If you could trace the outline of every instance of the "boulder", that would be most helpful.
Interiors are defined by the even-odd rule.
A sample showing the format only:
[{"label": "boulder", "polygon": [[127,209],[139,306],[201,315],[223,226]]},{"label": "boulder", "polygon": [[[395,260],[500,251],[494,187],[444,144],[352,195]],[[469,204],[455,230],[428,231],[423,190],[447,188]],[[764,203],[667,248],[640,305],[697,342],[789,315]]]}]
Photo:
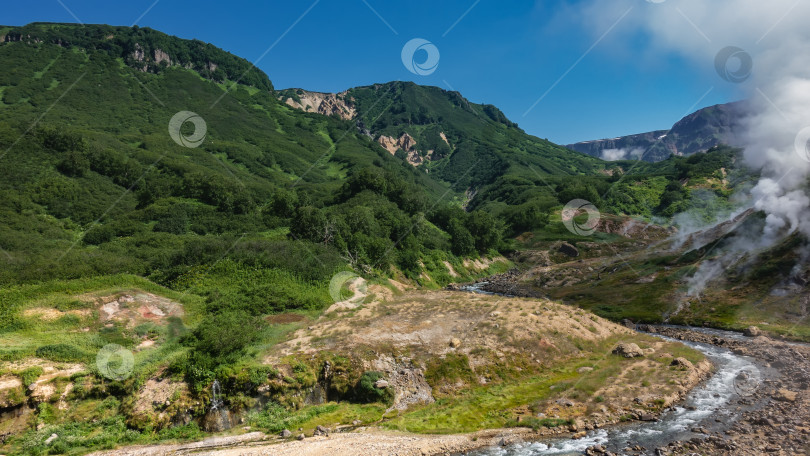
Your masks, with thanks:
[{"label": "boulder", "polygon": [[644,356],[644,352],[637,344],[633,343],[621,343],[613,349],[612,353],[622,356],[626,358],[631,358]]},{"label": "boulder", "polygon": [[693,368],[693,364],[688,360],[686,358],[680,357],[676,357],[678,358],[674,358],[670,364],[672,366],[680,367],[684,367],[689,369]]},{"label": "boulder", "polygon": [[773,397],[774,399],[785,402],[795,402],[797,399],[798,393],[785,389],[779,389]]},{"label": "boulder", "polygon": [[452,338],[450,341],[450,344],[449,344],[451,348],[456,348],[460,347],[461,343],[462,343],[460,339],[456,338]]},{"label": "boulder", "polygon": [[202,425],[203,430],[207,432],[220,432],[231,429],[233,425],[230,413],[227,409],[221,408],[220,409],[210,410],[203,416]]},{"label": "boulder", "polygon": [[561,405],[567,407],[572,407],[576,404],[575,403],[569,399],[565,398],[561,398],[554,401],[557,405]]},{"label": "boulder", "polygon": [[284,429],[280,434],[281,437],[286,439],[292,436],[292,432],[287,429]]},{"label": "boulder", "polygon": [[744,330],[743,334],[748,337],[757,337],[763,334],[762,333],[761,331],[758,327],[754,326],[750,326]]},{"label": "boulder", "polygon": [[641,414],[638,420],[648,422],[653,422],[658,421],[658,419],[654,414],[650,413],[641,413]]},{"label": "boulder", "polygon": [[568,256],[573,257],[579,257],[579,252],[577,248],[571,244],[566,242],[563,242],[558,249],[559,252]]},{"label": "boulder", "polygon": [[603,455],[608,453],[604,446],[600,445],[596,445],[588,448],[587,448],[585,452],[586,456],[590,456]]},{"label": "boulder", "polygon": [[329,434],[329,429],[321,425],[318,425],[315,430],[313,434],[315,436],[328,436]]},{"label": "boulder", "polygon": [[302,433],[297,436],[297,440],[303,440],[305,439],[305,435]]},{"label": "boulder", "polygon": [[389,382],[385,380],[381,379],[380,379],[376,381],[374,385],[375,387],[381,389],[388,388],[389,384]]},{"label": "boulder", "polygon": [[628,319],[623,319],[622,321],[622,325],[630,329],[634,329],[634,331],[637,327],[635,323],[632,320]]}]

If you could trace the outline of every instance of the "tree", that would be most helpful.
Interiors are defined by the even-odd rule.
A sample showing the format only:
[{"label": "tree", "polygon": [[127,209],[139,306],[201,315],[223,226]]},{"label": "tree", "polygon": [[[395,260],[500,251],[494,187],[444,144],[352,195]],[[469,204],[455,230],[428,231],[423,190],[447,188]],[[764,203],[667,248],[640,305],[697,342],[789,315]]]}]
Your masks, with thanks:
[{"label": "tree", "polygon": [[328,243],[331,239],[333,235],[329,228],[329,224],[327,218],[322,209],[316,208],[312,206],[303,206],[297,210],[291,222],[290,229],[290,233],[294,239],[298,239],[307,240],[318,243]]},{"label": "tree", "polygon": [[490,214],[482,211],[473,211],[469,217],[466,226],[474,239],[476,249],[480,252],[484,252],[497,247],[501,240],[501,233],[502,229],[499,222]]},{"label": "tree", "polygon": [[475,251],[475,241],[472,235],[459,219],[452,219],[449,223],[448,231],[451,236],[451,249],[454,254],[461,256],[472,255]]}]

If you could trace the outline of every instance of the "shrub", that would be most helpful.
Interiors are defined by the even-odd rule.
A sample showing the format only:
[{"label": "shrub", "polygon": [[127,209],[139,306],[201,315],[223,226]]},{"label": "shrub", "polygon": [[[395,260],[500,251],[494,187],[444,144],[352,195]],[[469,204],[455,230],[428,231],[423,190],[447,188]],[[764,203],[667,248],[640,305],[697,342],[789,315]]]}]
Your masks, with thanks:
[{"label": "shrub", "polygon": [[20,376],[23,386],[27,388],[30,385],[36,381],[43,373],[43,368],[38,366],[34,366],[26,369],[21,372],[19,376]]},{"label": "shrub", "polygon": [[392,387],[384,388],[379,388],[375,387],[375,383],[379,380],[383,378],[384,374],[376,371],[365,371],[355,387],[355,392],[354,396],[356,401],[365,403],[378,402],[389,404],[393,401],[394,394]]},{"label": "shrub", "polygon": [[89,229],[85,234],[83,238],[84,243],[90,245],[97,245],[111,241],[115,236],[114,230],[108,226],[102,225],[98,225]]},{"label": "shrub", "polygon": [[66,344],[53,344],[40,347],[36,350],[36,356],[56,362],[79,362],[88,360],[88,355],[74,346]]}]

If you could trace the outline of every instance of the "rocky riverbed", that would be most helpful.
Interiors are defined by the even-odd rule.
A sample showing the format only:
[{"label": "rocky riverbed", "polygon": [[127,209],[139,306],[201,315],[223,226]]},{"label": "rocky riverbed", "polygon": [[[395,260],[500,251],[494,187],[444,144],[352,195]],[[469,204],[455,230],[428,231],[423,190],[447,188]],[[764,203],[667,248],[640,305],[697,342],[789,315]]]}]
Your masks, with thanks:
[{"label": "rocky riverbed", "polygon": [[700,342],[726,348],[739,355],[750,357],[762,364],[759,374],[753,373],[754,381],[735,379],[735,388],[739,397],[730,406],[739,413],[726,429],[713,432],[684,441],[675,442],[659,450],[658,454],[667,455],[709,454],[716,455],[797,455],[810,454],[810,368],[810,346],[776,340],[760,335],[756,337],[743,337],[735,333],[667,327],[645,326],[639,328],[680,340]]},{"label": "rocky riverbed", "polygon": [[450,284],[445,288],[452,291],[467,291],[488,294],[495,294],[507,296],[516,296],[534,298],[542,298],[546,296],[531,287],[520,284],[520,280],[524,273],[517,269],[512,269],[506,272],[489,276],[471,283],[463,284]]},{"label": "rocky riverbed", "polygon": [[810,412],[807,408],[810,384],[810,346],[770,339],[752,327],[746,337],[739,333],[699,328],[642,325],[637,329],[693,344],[700,344],[709,355],[721,363],[717,374],[692,394],[683,405],[674,407],[658,423],[633,425],[608,431],[594,432],[579,440],[561,440],[517,444],[501,448],[492,448],[471,453],[475,455],[523,456],[556,455],[747,455],[810,455]]}]

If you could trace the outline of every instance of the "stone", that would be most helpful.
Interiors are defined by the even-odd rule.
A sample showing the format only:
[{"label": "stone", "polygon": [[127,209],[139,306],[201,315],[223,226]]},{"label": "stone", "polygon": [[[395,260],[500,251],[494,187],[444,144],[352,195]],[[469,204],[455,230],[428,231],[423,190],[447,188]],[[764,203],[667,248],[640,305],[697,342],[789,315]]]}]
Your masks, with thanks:
[{"label": "stone", "polygon": [[456,348],[460,347],[461,343],[461,340],[457,338],[453,338],[450,340],[450,344],[449,344],[451,348]]},{"label": "stone", "polygon": [[303,440],[305,439],[305,435],[302,433],[297,436],[297,440]]},{"label": "stone", "polygon": [[353,420],[352,423],[353,426],[357,426],[361,424],[362,422],[359,420]]},{"label": "stone", "polygon": [[614,348],[612,352],[613,354],[617,354],[626,358],[642,357],[644,354],[643,350],[636,344],[634,343],[621,343]]},{"label": "stone", "polygon": [[570,257],[579,257],[579,252],[577,248],[571,244],[566,242],[563,242],[558,249],[557,251]]},{"label": "stone", "polygon": [[572,407],[576,404],[575,403],[569,399],[565,398],[562,398],[555,400],[555,404],[562,405],[566,407]]},{"label": "stone", "polygon": [[329,434],[329,429],[322,426],[323,425],[318,425],[315,430],[313,434],[315,436],[328,436]]},{"label": "stone", "polygon": [[584,366],[577,369],[578,374],[579,373],[585,373],[592,372],[594,369],[592,367],[586,366]]},{"label": "stone", "polygon": [[375,388],[381,389],[388,388],[389,386],[389,382],[385,380],[381,379],[379,379],[374,383]]},{"label": "stone", "polygon": [[292,432],[287,429],[284,429],[280,434],[281,437],[287,439],[285,438],[289,438],[292,436]]},{"label": "stone", "polygon": [[202,428],[207,432],[220,432],[231,429],[233,425],[231,419],[230,413],[227,409],[222,408],[215,410],[209,410],[204,416],[202,422]]},{"label": "stone", "polygon": [[658,421],[657,417],[653,414],[649,413],[642,413],[639,418],[640,421],[651,422],[653,422]]},{"label": "stone", "polygon": [[58,438],[58,436],[56,433],[52,433],[45,441],[44,443],[47,445],[51,444],[52,442]]},{"label": "stone", "polygon": [[623,319],[622,321],[622,325],[630,329],[636,329],[636,325],[632,320],[628,319]]},{"label": "stone", "polygon": [[744,330],[743,334],[748,337],[757,337],[761,335],[762,333],[760,329],[756,326],[750,326]]},{"label": "stone", "polygon": [[775,395],[772,395],[774,399],[785,402],[795,402],[797,399],[798,393],[785,389],[779,389]]},{"label": "stone", "polygon": [[684,367],[689,369],[693,368],[693,364],[688,360],[686,358],[680,357],[676,357],[678,358],[674,358],[670,364],[672,366],[680,367]]}]

